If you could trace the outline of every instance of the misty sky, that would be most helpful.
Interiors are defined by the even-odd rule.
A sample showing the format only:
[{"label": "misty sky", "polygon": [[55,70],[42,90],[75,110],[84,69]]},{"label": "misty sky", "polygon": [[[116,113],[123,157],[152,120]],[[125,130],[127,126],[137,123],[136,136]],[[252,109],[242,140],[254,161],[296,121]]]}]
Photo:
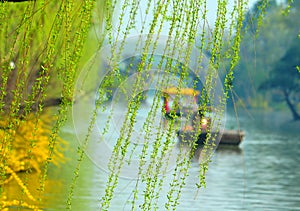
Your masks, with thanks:
[{"label": "misty sky", "polygon": [[[217,2],[219,1],[215,0],[209,0],[207,1],[207,5],[208,15],[207,13],[208,20],[210,25],[213,24],[216,17],[217,7]],[[228,3],[229,1],[228,9],[231,10],[234,4],[234,1],[236,0],[229,0]],[[249,0],[248,8],[252,7],[257,0]]]},{"label": "misty sky", "polygon": [[[153,15],[150,9],[150,15],[149,13],[146,17],[145,12],[147,4],[147,0],[142,0],[140,6],[135,23],[136,27],[132,30],[129,32],[130,36],[134,36],[140,34],[140,30],[144,24],[145,28],[145,31],[148,31],[149,26],[153,18]],[[218,0],[207,0],[207,11],[208,9],[207,18],[208,22],[210,26],[210,28],[214,28],[214,24],[216,17]],[[115,10],[115,16],[114,21],[115,19],[114,27],[113,27],[115,32],[116,32],[118,27],[119,21],[120,11],[121,13],[121,6],[125,0],[121,0],[120,3],[119,7],[120,7]],[[229,25],[231,21],[229,15],[232,10],[234,3],[234,2],[238,0],[228,0],[227,12],[228,14],[228,23]],[[126,31],[126,27],[129,19],[130,14],[129,13],[125,13],[123,23],[121,27],[122,31]],[[258,0],[248,0],[248,7],[245,9],[247,10],[253,6]],[[169,30],[169,29],[168,25],[164,25],[161,33],[167,35]],[[276,0],[279,2],[283,2],[285,0]]]}]

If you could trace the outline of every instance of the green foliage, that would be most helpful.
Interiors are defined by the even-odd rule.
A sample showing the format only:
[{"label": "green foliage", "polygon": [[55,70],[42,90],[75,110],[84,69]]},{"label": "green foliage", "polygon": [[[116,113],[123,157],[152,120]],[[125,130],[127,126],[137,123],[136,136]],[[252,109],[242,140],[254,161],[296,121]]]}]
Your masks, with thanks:
[{"label": "green foliage", "polygon": [[[47,139],[45,152],[46,159],[39,163],[35,168],[40,170],[40,176],[39,187],[36,187],[40,192],[37,197],[40,204],[44,193],[48,172],[49,163],[53,160],[54,153],[59,145],[58,133],[61,127],[65,123],[67,109],[72,101],[74,79],[78,63],[81,57],[83,45],[90,27],[93,4],[93,1],[86,1],[82,4],[69,2],[58,2],[31,1],[17,4],[5,2],[1,3],[1,17],[7,21],[1,21],[0,38],[3,42],[0,43],[0,65],[1,77],[0,81],[1,91],[0,96],[2,104],[0,108],[1,120],[6,119],[9,123],[5,130],[16,131],[23,125],[29,122],[29,116],[35,115],[32,121],[36,123],[31,130],[34,139],[39,139],[43,137],[38,133],[38,126],[40,121],[44,121],[41,115],[45,107],[61,104],[57,116],[58,117]],[[11,153],[21,148],[15,149],[13,143],[15,139],[14,135],[6,132],[4,138],[0,140],[2,145],[1,156],[1,165],[5,165],[1,170],[1,185],[10,173],[6,173],[7,158],[3,150],[10,149],[7,154]],[[31,159],[37,159],[31,155],[34,148],[34,142],[32,141],[26,152]],[[32,170],[25,170],[28,175]],[[25,176],[25,181],[28,180],[29,176]],[[61,97],[60,101],[55,99]],[[27,181],[23,187],[26,188]],[[71,40],[74,40],[71,47]],[[17,202],[22,206],[22,202]],[[55,87],[54,91],[50,89]]]},{"label": "green foliage", "polygon": [[[271,72],[277,64],[277,63],[285,54],[289,46],[295,45],[295,38],[299,33],[299,26],[295,23],[299,21],[299,17],[295,9],[291,9],[287,15],[282,14],[285,5],[278,5],[271,1],[270,2],[265,10],[265,15],[264,22],[261,26],[259,34],[256,33],[256,20],[255,15],[259,13],[260,8],[253,8],[247,12],[244,27],[244,38],[241,44],[240,52],[241,58],[237,67],[238,71],[234,76],[238,79],[234,81],[234,88],[239,97],[243,100],[245,105],[249,107],[252,105],[259,105],[259,104],[251,102],[258,98],[258,96],[264,94],[258,91],[259,86],[271,76]],[[268,100],[272,98],[271,93],[263,96]]]},{"label": "green foliage", "polygon": [[273,69],[270,73],[270,77],[264,82],[260,85],[260,89],[267,90],[279,90],[283,101],[286,101],[293,115],[293,118],[296,120],[300,119],[300,115],[298,114],[296,106],[300,101],[300,75],[297,68],[300,63],[300,42],[298,38],[292,43],[292,45],[287,51],[283,57],[276,63]]},{"label": "green foliage", "polygon": [[[41,171],[38,188],[38,202],[41,207],[46,184],[48,179],[49,167],[58,146],[59,131],[67,119],[70,106],[74,103],[73,98],[77,77],[84,63],[89,64],[84,69],[87,73],[83,80],[78,82],[93,88],[92,83],[96,83],[97,98],[88,122],[82,143],[78,150],[77,162],[66,202],[66,208],[71,209],[81,165],[100,113],[109,111],[105,127],[98,134],[103,136],[109,133],[113,116],[115,111],[108,109],[107,93],[119,87],[119,93],[126,97],[114,96],[114,102],[124,100],[128,103],[124,111],[124,121],[119,124],[119,133],[108,161],[109,176],[100,202],[101,210],[109,210],[124,166],[131,163],[138,146],[131,143],[142,102],[142,92],[151,78],[153,64],[157,61],[156,68],[162,71],[155,88],[159,90],[165,89],[171,79],[176,81],[177,89],[188,87],[197,88],[200,79],[190,82],[190,69],[191,58],[195,51],[194,47],[196,37],[200,37],[201,41],[193,66],[196,75],[205,72],[199,108],[206,110],[208,106],[215,107],[216,116],[215,120],[216,131],[208,131],[208,135],[202,150],[202,159],[199,164],[199,181],[195,188],[205,187],[205,179],[211,154],[216,146],[216,136],[211,132],[218,132],[229,93],[232,89],[236,66],[240,57],[240,46],[242,38],[245,9],[245,1],[236,1],[233,10],[228,12],[228,0],[218,0],[217,17],[213,29],[208,32],[206,20],[206,7],[207,1],[153,1],[149,0],[144,11],[140,11],[142,2],[134,0],[121,2],[107,0],[103,2],[90,0],[81,1],[69,0],[66,1],[32,1],[16,4],[6,2],[0,3],[0,18],[7,21],[0,23],[0,64],[1,77],[0,81],[1,121],[6,117],[8,124],[4,130],[2,144],[9,152],[13,151],[15,136],[9,131],[15,131],[28,120],[29,116],[34,115],[37,125],[42,118],[41,114],[50,102],[59,105],[47,145],[47,157],[40,167]],[[163,196],[161,192],[168,170],[167,162],[172,158],[169,153],[176,145],[175,133],[181,128],[176,117],[163,127],[165,121],[161,118],[158,125],[153,125],[161,110],[161,91],[156,91],[151,108],[143,125],[143,148],[139,151],[137,180],[131,197],[132,210],[159,210],[158,200]],[[175,161],[175,167],[171,172],[172,176],[167,193],[166,210],[176,210],[196,148],[195,143],[190,141],[187,151],[183,146],[179,146],[179,154]],[[139,61],[134,63],[134,56],[130,57],[123,73],[121,65],[126,50],[126,41],[134,30],[146,36],[137,36],[134,45],[130,46],[131,53],[139,55]],[[93,76],[93,65],[98,65],[97,57],[104,41],[108,43],[109,49],[105,65],[110,71],[100,70]],[[9,174],[16,176],[8,170],[8,161],[2,149],[0,171],[2,180],[0,185]],[[218,73],[225,61],[229,63],[228,71],[224,73],[223,92],[215,93],[219,81]],[[257,23],[255,33],[260,26],[266,10],[266,4],[263,0],[257,7],[261,11],[256,14]],[[156,53],[164,28],[167,28],[167,37],[158,59]],[[207,66],[202,66],[206,49],[212,53]],[[197,140],[202,128],[195,128],[196,134],[191,138]],[[136,77],[126,86],[126,80],[133,75]],[[179,102],[181,95],[177,93],[173,103]],[[139,18],[144,15],[140,28],[137,23]],[[207,41],[205,35],[211,33],[212,39]],[[187,112],[186,119],[192,119],[192,113]],[[31,155],[32,140],[27,153]],[[85,61],[93,54],[95,50],[95,54],[89,62]],[[100,77],[104,79],[99,86],[98,81]],[[38,133],[34,128],[33,136]],[[96,35],[92,34],[96,26]],[[296,53],[292,48],[290,54]],[[200,25],[203,31],[197,30]],[[231,15],[231,23],[227,19]],[[33,209],[39,209],[35,207],[26,206]],[[227,32],[228,21],[230,28]],[[85,93],[88,98],[90,93]]]}]

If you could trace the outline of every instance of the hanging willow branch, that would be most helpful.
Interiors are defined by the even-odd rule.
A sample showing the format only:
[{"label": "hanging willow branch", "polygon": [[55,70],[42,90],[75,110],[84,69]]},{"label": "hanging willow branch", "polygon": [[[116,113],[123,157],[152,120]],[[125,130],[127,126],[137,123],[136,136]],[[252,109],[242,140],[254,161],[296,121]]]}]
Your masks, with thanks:
[{"label": "hanging willow branch", "polygon": [[37,1],[35,0],[1,0],[1,3],[10,2],[19,2],[32,1]]},{"label": "hanging willow branch", "polygon": [[[214,123],[217,131],[208,131],[207,138],[202,149],[199,163],[198,188],[205,186],[205,179],[211,154],[217,145],[217,136],[213,133],[219,131],[229,92],[232,87],[236,65],[239,59],[239,49],[242,37],[241,32],[245,9],[245,0],[236,0],[233,10],[229,12],[227,0],[218,0],[217,15],[215,25],[211,28],[207,22],[207,0],[156,1],[148,0],[145,5],[141,0],[119,1],[107,0],[100,4],[102,13],[99,22],[101,39],[92,44],[100,50],[105,39],[107,53],[99,50],[82,71],[86,78],[82,80],[79,73],[85,61],[84,54],[85,45],[89,40],[96,14],[95,0],[37,1],[29,0],[24,4],[10,4],[10,2],[25,2],[27,0],[1,0],[0,11],[0,24],[0,115],[0,193],[1,197],[0,210],[14,206],[35,209],[42,207],[51,163],[58,164],[63,158],[59,134],[68,117],[69,108],[75,103],[82,104],[81,97],[73,99],[78,90],[76,83],[81,83],[79,90],[86,86],[92,89],[94,93],[85,92],[84,96],[94,102],[86,123],[86,131],[79,137],[84,137],[78,149],[78,158],[66,201],[66,208],[71,209],[81,166],[95,130],[99,118],[105,118],[105,125],[101,125],[97,133],[97,144],[108,138],[113,128],[113,118],[117,111],[112,105],[125,101],[126,105],[122,110],[124,119],[117,124],[118,135],[115,139],[107,163],[108,178],[99,205],[102,210],[109,210],[117,196],[116,192],[124,169],[136,165],[135,184],[129,199],[132,210],[160,210],[160,198],[166,197],[164,204],[165,210],[176,210],[196,151],[196,142],[177,146],[177,132],[182,128],[188,128],[188,122],[181,126],[179,116],[167,122],[161,114],[166,112],[162,107],[163,90],[173,85],[177,91],[184,87],[198,89],[197,82],[201,82],[199,105],[197,109],[204,113],[210,105],[216,112]],[[143,108],[145,90],[149,84],[154,84],[155,93],[144,122],[140,122],[143,131],[135,137],[139,111]],[[7,187],[13,177],[24,191],[17,200],[7,199]],[[226,73],[221,92],[214,92],[218,88],[219,72],[224,61],[230,58],[230,68]],[[33,170],[39,173],[38,194],[35,196],[28,185]],[[56,117],[49,122],[46,110],[56,105]],[[195,124],[193,140],[197,140],[202,131],[199,125]],[[185,117],[187,121],[201,121],[191,112],[187,112]],[[267,3],[263,3],[258,21],[260,24]],[[178,92],[174,97],[174,105],[180,102],[182,96]],[[97,61],[100,54],[104,54],[103,63],[101,67]],[[25,171],[24,182],[17,175],[19,171]],[[174,159],[170,153],[175,147],[178,151]],[[206,59],[205,51],[211,51],[210,58]],[[174,168],[169,169],[169,161],[174,161]],[[230,47],[224,54],[225,41]],[[200,39],[200,45],[195,49],[196,39]],[[130,37],[133,32],[139,33],[135,38]],[[164,196],[163,192],[164,186],[168,188]],[[228,16],[232,19],[228,28]],[[24,202],[26,197],[30,199],[30,203]],[[165,185],[168,174],[171,178]],[[95,101],[91,94],[98,96]],[[229,38],[225,36],[229,30]],[[205,37],[208,33],[213,37]],[[157,80],[152,76],[157,74]]]}]

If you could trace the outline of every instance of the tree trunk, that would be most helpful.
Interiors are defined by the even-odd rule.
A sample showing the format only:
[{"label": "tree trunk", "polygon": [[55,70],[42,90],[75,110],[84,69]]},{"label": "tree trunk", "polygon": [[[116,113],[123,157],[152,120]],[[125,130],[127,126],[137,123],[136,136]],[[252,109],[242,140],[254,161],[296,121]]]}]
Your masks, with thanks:
[{"label": "tree trunk", "polygon": [[284,94],[285,100],[293,116],[293,118],[296,122],[296,120],[300,120],[300,116],[297,111],[296,109],[290,100],[288,91],[284,90],[283,92]]}]

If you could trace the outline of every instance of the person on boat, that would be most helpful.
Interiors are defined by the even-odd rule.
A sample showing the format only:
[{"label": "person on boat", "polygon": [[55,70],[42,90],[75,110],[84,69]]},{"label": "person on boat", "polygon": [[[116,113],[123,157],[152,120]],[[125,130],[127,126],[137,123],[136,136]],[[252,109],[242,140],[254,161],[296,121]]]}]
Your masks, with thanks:
[{"label": "person on boat", "polygon": [[178,102],[176,103],[175,104],[171,110],[169,103],[167,95],[166,97],[165,95],[163,99],[164,101],[164,108],[165,118],[169,120],[174,119],[176,117],[180,117],[181,115],[181,114]]},{"label": "person on boat", "polygon": [[209,126],[210,122],[210,118],[205,116],[206,111],[207,110],[200,107],[191,115],[191,119],[192,127],[196,130],[202,129],[201,130],[202,132],[206,132]]}]

